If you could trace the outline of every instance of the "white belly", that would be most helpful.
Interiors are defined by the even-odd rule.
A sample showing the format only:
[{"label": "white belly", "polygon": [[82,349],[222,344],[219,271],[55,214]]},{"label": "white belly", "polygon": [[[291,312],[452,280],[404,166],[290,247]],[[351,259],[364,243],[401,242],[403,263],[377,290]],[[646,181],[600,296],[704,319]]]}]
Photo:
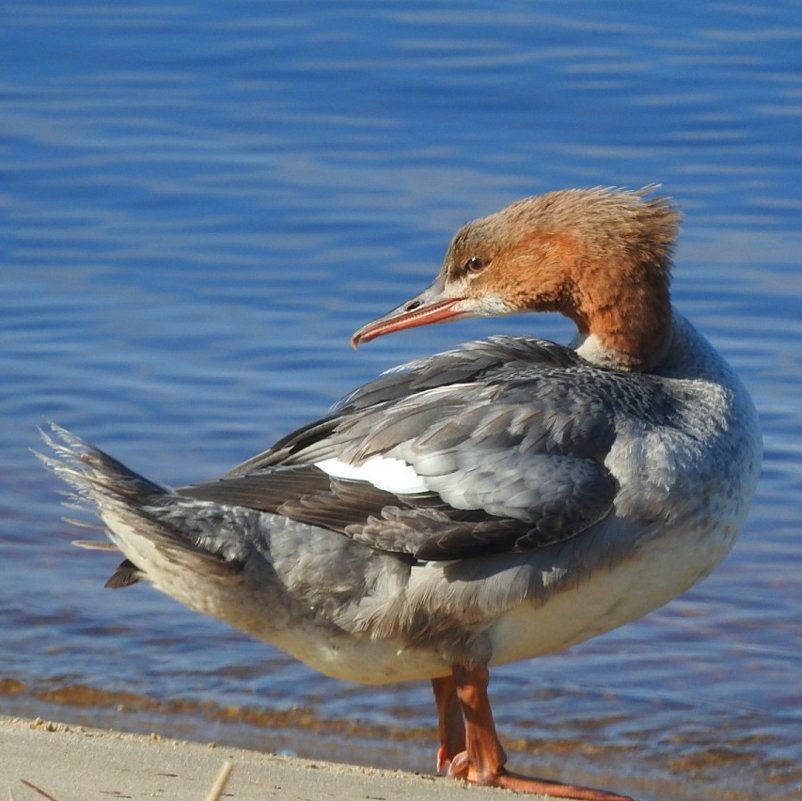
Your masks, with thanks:
[{"label": "white belly", "polygon": [[702,535],[696,531],[665,536],[644,545],[629,559],[616,565],[612,570],[597,569],[578,583],[552,595],[545,604],[530,602],[522,604],[499,618],[491,627],[494,656],[490,664],[500,664],[559,651],[637,619],[662,606],[688,589],[711,572],[730,551],[738,532],[733,526],[722,526]]},{"label": "white belly", "polygon": [[[492,648],[491,665],[532,658],[561,650],[637,619],[666,603],[692,586],[711,571],[729,551],[737,534],[735,526],[726,526],[700,535],[699,531],[665,536],[644,545],[629,559],[616,565],[612,570],[597,569],[573,585],[566,585],[546,599],[529,599],[513,607],[486,625]],[[410,680],[421,680],[449,674],[452,668],[434,648],[405,647],[400,640],[357,639],[346,636],[333,640],[320,637],[320,632],[296,631],[283,633],[279,641],[271,637],[274,643],[320,672],[342,679],[371,684]]]}]

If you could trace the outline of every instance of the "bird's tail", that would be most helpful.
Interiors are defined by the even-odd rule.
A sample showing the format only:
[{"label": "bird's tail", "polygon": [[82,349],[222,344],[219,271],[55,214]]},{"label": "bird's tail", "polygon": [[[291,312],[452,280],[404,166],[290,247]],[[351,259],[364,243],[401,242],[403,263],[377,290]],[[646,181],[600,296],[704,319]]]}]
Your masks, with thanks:
[{"label": "bird's tail", "polygon": [[[177,575],[184,579],[187,574],[210,579],[227,580],[240,571],[242,561],[230,543],[221,543],[219,537],[203,535],[197,522],[202,519],[207,528],[215,522],[208,519],[208,509],[200,502],[183,498],[172,491],[141,476],[110,456],[52,422],[48,431],[41,431],[43,441],[52,450],[52,455],[35,454],[51,471],[72,487],[64,505],[83,512],[90,511],[100,518],[110,543],[80,540],[74,542],[81,547],[103,550],[117,549],[126,557],[105,585],[114,588],[128,586],[144,576],[169,595],[177,595],[171,588]],[[67,518],[69,522],[86,527],[93,525],[86,521]]]}]

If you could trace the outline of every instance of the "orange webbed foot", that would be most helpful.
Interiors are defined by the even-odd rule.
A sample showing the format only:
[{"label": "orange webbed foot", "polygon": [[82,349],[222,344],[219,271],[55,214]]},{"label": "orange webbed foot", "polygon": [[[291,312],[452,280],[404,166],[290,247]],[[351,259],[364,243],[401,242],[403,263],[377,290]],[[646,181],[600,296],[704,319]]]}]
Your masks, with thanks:
[{"label": "orange webbed foot", "polygon": [[[487,693],[489,674],[485,667],[466,668],[457,665],[453,669],[453,685],[443,679],[435,688],[440,720],[441,747],[438,751],[438,770],[447,767],[448,776],[483,786],[494,786],[521,793],[536,794],[579,801],[634,801],[630,797],[602,790],[513,773],[505,769],[506,756],[496,733]],[[454,699],[461,708],[464,730],[454,724]],[[458,750],[457,743],[462,741],[464,736],[465,750]]]},{"label": "orange webbed foot", "polygon": [[542,778],[530,777],[508,771],[504,767],[495,775],[480,775],[472,766],[467,752],[463,752],[453,757],[447,769],[447,776],[484,786],[491,786],[507,789],[518,793],[537,794],[558,798],[574,799],[578,801],[634,801],[631,797],[593,788],[577,785],[567,784]]}]

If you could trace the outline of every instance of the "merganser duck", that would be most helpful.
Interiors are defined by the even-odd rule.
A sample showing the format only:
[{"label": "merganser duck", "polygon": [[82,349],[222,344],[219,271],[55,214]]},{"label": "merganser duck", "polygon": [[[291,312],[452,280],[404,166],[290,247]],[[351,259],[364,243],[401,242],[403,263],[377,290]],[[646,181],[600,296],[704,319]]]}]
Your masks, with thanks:
[{"label": "merganser duck", "polygon": [[745,519],[762,458],[756,408],[728,364],[669,302],[669,269],[680,215],[668,199],[651,196],[649,187],[638,192],[599,188],[561,191],[524,199],[463,227],[454,237],[435,282],[416,297],[356,331],[353,345],[405,328],[470,317],[529,311],[559,311],[577,324],[578,336],[571,348],[530,337],[498,336],[405,364],[354,391],[324,417],[292,433],[218,480],[172,490],[153,483],[55,425],[47,440],[57,454],[46,463],[96,509],[114,546],[126,556],[107,586],[124,587],[144,577],[168,596],[273,644],[326,675],[367,684],[431,678],[439,717],[438,769],[478,784],[592,801],[622,801],[624,795],[510,773],[495,729],[487,692],[490,666],[552,653],[624,624],[666,603],[708,574],[729,551]]}]

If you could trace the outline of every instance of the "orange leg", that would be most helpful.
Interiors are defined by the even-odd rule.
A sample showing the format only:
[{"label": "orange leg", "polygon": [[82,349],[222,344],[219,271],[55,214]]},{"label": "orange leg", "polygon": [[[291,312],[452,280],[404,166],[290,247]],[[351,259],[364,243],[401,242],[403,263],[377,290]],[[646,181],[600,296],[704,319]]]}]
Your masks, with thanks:
[{"label": "orange leg", "polygon": [[464,751],[466,747],[465,730],[461,706],[457,697],[456,688],[452,675],[445,677],[432,679],[432,683],[438,715],[438,729],[440,743],[437,754],[437,771],[440,772],[447,768],[456,755]]},{"label": "orange leg", "polygon": [[[487,692],[489,673],[485,667],[467,669],[456,665],[453,670],[454,688],[461,707],[465,725],[465,751],[454,755],[448,770],[449,775],[486,786],[496,786],[523,793],[538,793],[552,797],[576,799],[583,801],[633,801],[629,797],[590,788],[519,775],[508,771],[504,767],[506,756],[497,736]],[[441,725],[441,750],[443,738]]]}]

